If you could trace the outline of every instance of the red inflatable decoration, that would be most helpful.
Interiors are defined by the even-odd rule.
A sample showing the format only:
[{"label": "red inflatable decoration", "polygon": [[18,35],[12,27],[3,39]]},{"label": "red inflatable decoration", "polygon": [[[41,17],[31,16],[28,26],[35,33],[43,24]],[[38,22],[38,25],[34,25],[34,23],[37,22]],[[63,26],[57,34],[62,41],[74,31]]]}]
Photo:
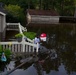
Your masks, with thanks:
[{"label": "red inflatable decoration", "polygon": [[46,37],[47,37],[46,33],[42,33],[40,36],[40,38],[42,41],[46,41]]}]

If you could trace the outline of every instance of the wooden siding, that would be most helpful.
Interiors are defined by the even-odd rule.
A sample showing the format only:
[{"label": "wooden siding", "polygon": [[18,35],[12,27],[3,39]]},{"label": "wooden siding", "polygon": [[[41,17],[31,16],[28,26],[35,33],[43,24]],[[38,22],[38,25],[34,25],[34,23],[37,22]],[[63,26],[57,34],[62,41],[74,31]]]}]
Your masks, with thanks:
[{"label": "wooden siding", "polygon": [[1,29],[3,29],[3,25],[2,21],[3,23],[2,18],[3,17],[0,13],[0,32],[4,31]]},{"label": "wooden siding", "polygon": [[5,32],[6,24],[6,19],[5,14],[0,12],[0,41],[4,40],[5,36]]},{"label": "wooden siding", "polygon": [[0,14],[0,32],[3,32],[6,26],[6,20],[5,17],[6,19],[5,15]]},{"label": "wooden siding", "polygon": [[28,19],[27,17],[27,24],[28,26],[33,24],[36,25],[40,24],[43,25],[48,24],[46,25],[53,24],[58,24],[59,22],[59,17],[57,16],[45,16],[41,15],[43,16],[35,15],[30,15]]},{"label": "wooden siding", "polygon": [[33,23],[37,24],[35,23],[40,24],[50,24],[55,23],[59,23],[59,17],[55,16],[51,17],[53,16],[42,16],[36,15],[38,16],[32,15],[31,18],[31,23]]}]

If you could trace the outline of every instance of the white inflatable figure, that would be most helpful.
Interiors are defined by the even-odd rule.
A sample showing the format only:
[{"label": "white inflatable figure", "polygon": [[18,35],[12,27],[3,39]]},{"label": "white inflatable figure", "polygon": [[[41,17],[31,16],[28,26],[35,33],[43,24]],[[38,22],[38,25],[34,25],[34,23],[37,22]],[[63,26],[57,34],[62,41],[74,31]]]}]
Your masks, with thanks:
[{"label": "white inflatable figure", "polygon": [[35,36],[34,43],[37,44],[38,44],[38,50],[40,47],[40,40],[38,36],[36,38]]}]

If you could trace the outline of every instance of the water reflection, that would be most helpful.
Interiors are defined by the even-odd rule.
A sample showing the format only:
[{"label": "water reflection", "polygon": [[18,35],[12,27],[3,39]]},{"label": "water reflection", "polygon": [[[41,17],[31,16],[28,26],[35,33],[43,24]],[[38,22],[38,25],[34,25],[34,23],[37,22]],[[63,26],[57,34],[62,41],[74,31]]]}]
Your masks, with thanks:
[{"label": "water reflection", "polygon": [[18,69],[11,73],[10,75],[38,75],[36,70],[33,66],[32,64],[31,66],[29,66],[26,70],[22,69]]},{"label": "water reflection", "polygon": [[7,66],[6,65],[10,63],[10,59],[8,60],[6,61],[8,62],[0,61],[0,71],[3,71],[4,73],[5,69],[7,69]]},{"label": "water reflection", "polygon": [[6,67],[6,63],[4,62],[0,62],[0,71],[4,71]]},{"label": "water reflection", "polygon": [[[47,58],[46,60],[41,60],[34,63],[27,63],[25,64],[21,67],[10,74],[8,75],[22,75],[20,74],[26,75],[24,74],[29,75],[76,75],[76,65],[75,67],[76,61],[76,52],[75,54],[76,51],[71,50],[67,51],[69,50],[65,51],[62,51],[62,49],[59,54],[57,52],[58,56],[58,57],[54,59]],[[19,60],[18,62],[14,63],[14,65],[11,65],[15,67],[19,65],[20,64]]]},{"label": "water reflection", "polygon": [[70,50],[63,52],[62,51],[60,55],[63,65],[64,63],[65,68],[68,74],[69,73],[70,75],[71,72],[75,72],[76,70],[76,64],[75,66],[76,62],[76,53],[75,55],[76,51],[70,49]]},{"label": "water reflection", "polygon": [[[76,75],[76,30],[73,30],[76,29],[76,25],[75,28],[73,28],[73,26],[68,25],[68,26],[66,25],[62,26],[64,25],[59,26],[61,25],[57,26],[52,26],[49,28],[41,28],[39,33],[45,32],[46,34],[47,32],[48,38],[48,42],[44,42],[43,45],[44,46],[49,49],[51,49],[49,50],[53,49],[55,50],[57,54],[57,58],[55,59],[51,59],[49,58],[44,61],[45,62],[39,63],[40,62],[32,63],[27,63],[9,75],[22,75],[20,74],[26,75],[24,74],[29,75]],[[17,63],[15,63],[15,67],[20,64],[19,62]],[[32,28],[32,32],[33,30],[35,31],[35,29]],[[46,56],[44,57],[43,55],[44,59]],[[0,68],[1,70],[1,65]],[[37,28],[36,30],[37,31]]]},{"label": "water reflection", "polygon": [[[57,27],[57,29],[55,29],[56,27],[50,30],[49,30],[48,34],[49,34],[49,41],[48,44],[46,44],[46,48],[48,46],[49,43],[50,46],[49,46],[50,48],[55,48],[58,54],[58,57],[59,57],[58,64],[60,63],[63,63],[63,64],[65,66],[64,68],[65,68],[66,71],[67,71],[67,74],[70,74],[71,72],[76,72],[76,67],[75,64],[76,64],[76,32],[75,32],[76,30],[73,30],[73,27],[72,26],[60,26],[60,27]],[[46,64],[52,64],[52,68],[54,68],[55,66],[53,66],[53,64],[55,65],[54,63],[55,63],[55,61],[53,62],[53,64],[51,62]],[[49,70],[47,69],[46,70],[48,70],[48,72],[52,69],[49,67]],[[58,66],[56,62],[56,66]],[[52,31],[52,33],[49,32]],[[61,61],[59,62],[59,61]],[[76,27],[75,27],[76,28]],[[50,66],[50,65],[49,65]],[[56,68],[57,68],[57,67]]]},{"label": "water reflection", "polygon": [[34,66],[36,70],[38,75],[44,75],[43,69],[42,65],[38,62],[35,62],[33,66]]},{"label": "water reflection", "polygon": [[[48,42],[44,43],[43,45],[49,49],[56,49],[57,55],[58,53],[58,58],[55,62],[55,59],[54,61],[50,60],[47,60],[44,65],[44,70],[45,68],[46,73],[50,73],[51,70],[55,70],[55,68],[58,70],[63,68],[59,66],[64,66],[65,72],[64,70],[65,74],[66,75],[72,75],[76,74],[75,71],[76,73],[76,65],[75,67],[76,61],[76,25],[74,24],[67,24],[69,25],[65,24],[66,25],[61,24],[59,25],[54,25],[56,26],[52,25],[49,27],[45,27],[41,28],[40,26],[40,29],[38,33],[42,34],[40,33],[44,32],[47,33],[48,37]],[[36,29],[32,29],[32,32],[34,30],[36,32],[37,32],[37,28],[36,31],[35,30]],[[64,65],[61,65],[62,64]],[[71,74],[72,73],[74,74]]]},{"label": "water reflection", "polygon": [[[56,71],[53,73],[58,72],[55,74],[56,75],[58,74],[57,73],[60,73],[58,75],[74,75],[73,73],[76,72],[76,65],[75,67],[76,62],[75,53],[70,51],[71,52],[62,52],[59,57],[61,58],[59,59],[49,60],[49,59],[45,61],[44,65],[43,63],[43,68],[45,72],[46,70],[46,74],[53,75],[51,73],[53,72],[51,71]],[[60,72],[64,71],[63,72],[63,73]],[[50,74],[49,74],[49,73],[50,73]],[[76,74],[76,73],[75,73],[75,74]]]},{"label": "water reflection", "polygon": [[[20,69],[24,69],[25,70],[30,67],[33,63],[33,62],[28,63],[27,61],[25,64],[18,68]],[[19,60],[15,62],[15,67],[19,66],[21,64],[20,60]]]}]

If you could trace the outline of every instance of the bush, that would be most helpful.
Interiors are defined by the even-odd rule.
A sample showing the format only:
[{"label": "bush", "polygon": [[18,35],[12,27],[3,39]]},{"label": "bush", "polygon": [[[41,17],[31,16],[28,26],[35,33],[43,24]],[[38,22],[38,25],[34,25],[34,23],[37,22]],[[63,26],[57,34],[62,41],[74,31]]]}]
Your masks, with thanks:
[{"label": "bush", "polygon": [[2,46],[0,44],[0,56],[2,55],[3,49],[2,51]]},{"label": "bush", "polygon": [[1,57],[3,52],[4,52],[7,59],[9,59],[11,54],[12,54],[10,49],[8,49],[8,48],[3,50],[1,44],[0,46],[0,59]]},{"label": "bush", "polygon": [[9,50],[8,48],[4,50],[4,52],[7,58],[10,58],[11,53],[12,55],[10,48]]},{"label": "bush", "polygon": [[22,37],[22,34],[16,34],[15,36],[16,38],[21,37]]},{"label": "bush", "polygon": [[27,38],[31,39],[31,40],[35,38],[36,34],[35,32],[24,32],[24,34]]},{"label": "bush", "polygon": [[[23,33],[27,38],[31,39],[31,40],[35,38],[36,34],[35,32],[23,32]],[[22,34],[16,34],[15,36],[16,38],[21,37],[22,37]]]}]

